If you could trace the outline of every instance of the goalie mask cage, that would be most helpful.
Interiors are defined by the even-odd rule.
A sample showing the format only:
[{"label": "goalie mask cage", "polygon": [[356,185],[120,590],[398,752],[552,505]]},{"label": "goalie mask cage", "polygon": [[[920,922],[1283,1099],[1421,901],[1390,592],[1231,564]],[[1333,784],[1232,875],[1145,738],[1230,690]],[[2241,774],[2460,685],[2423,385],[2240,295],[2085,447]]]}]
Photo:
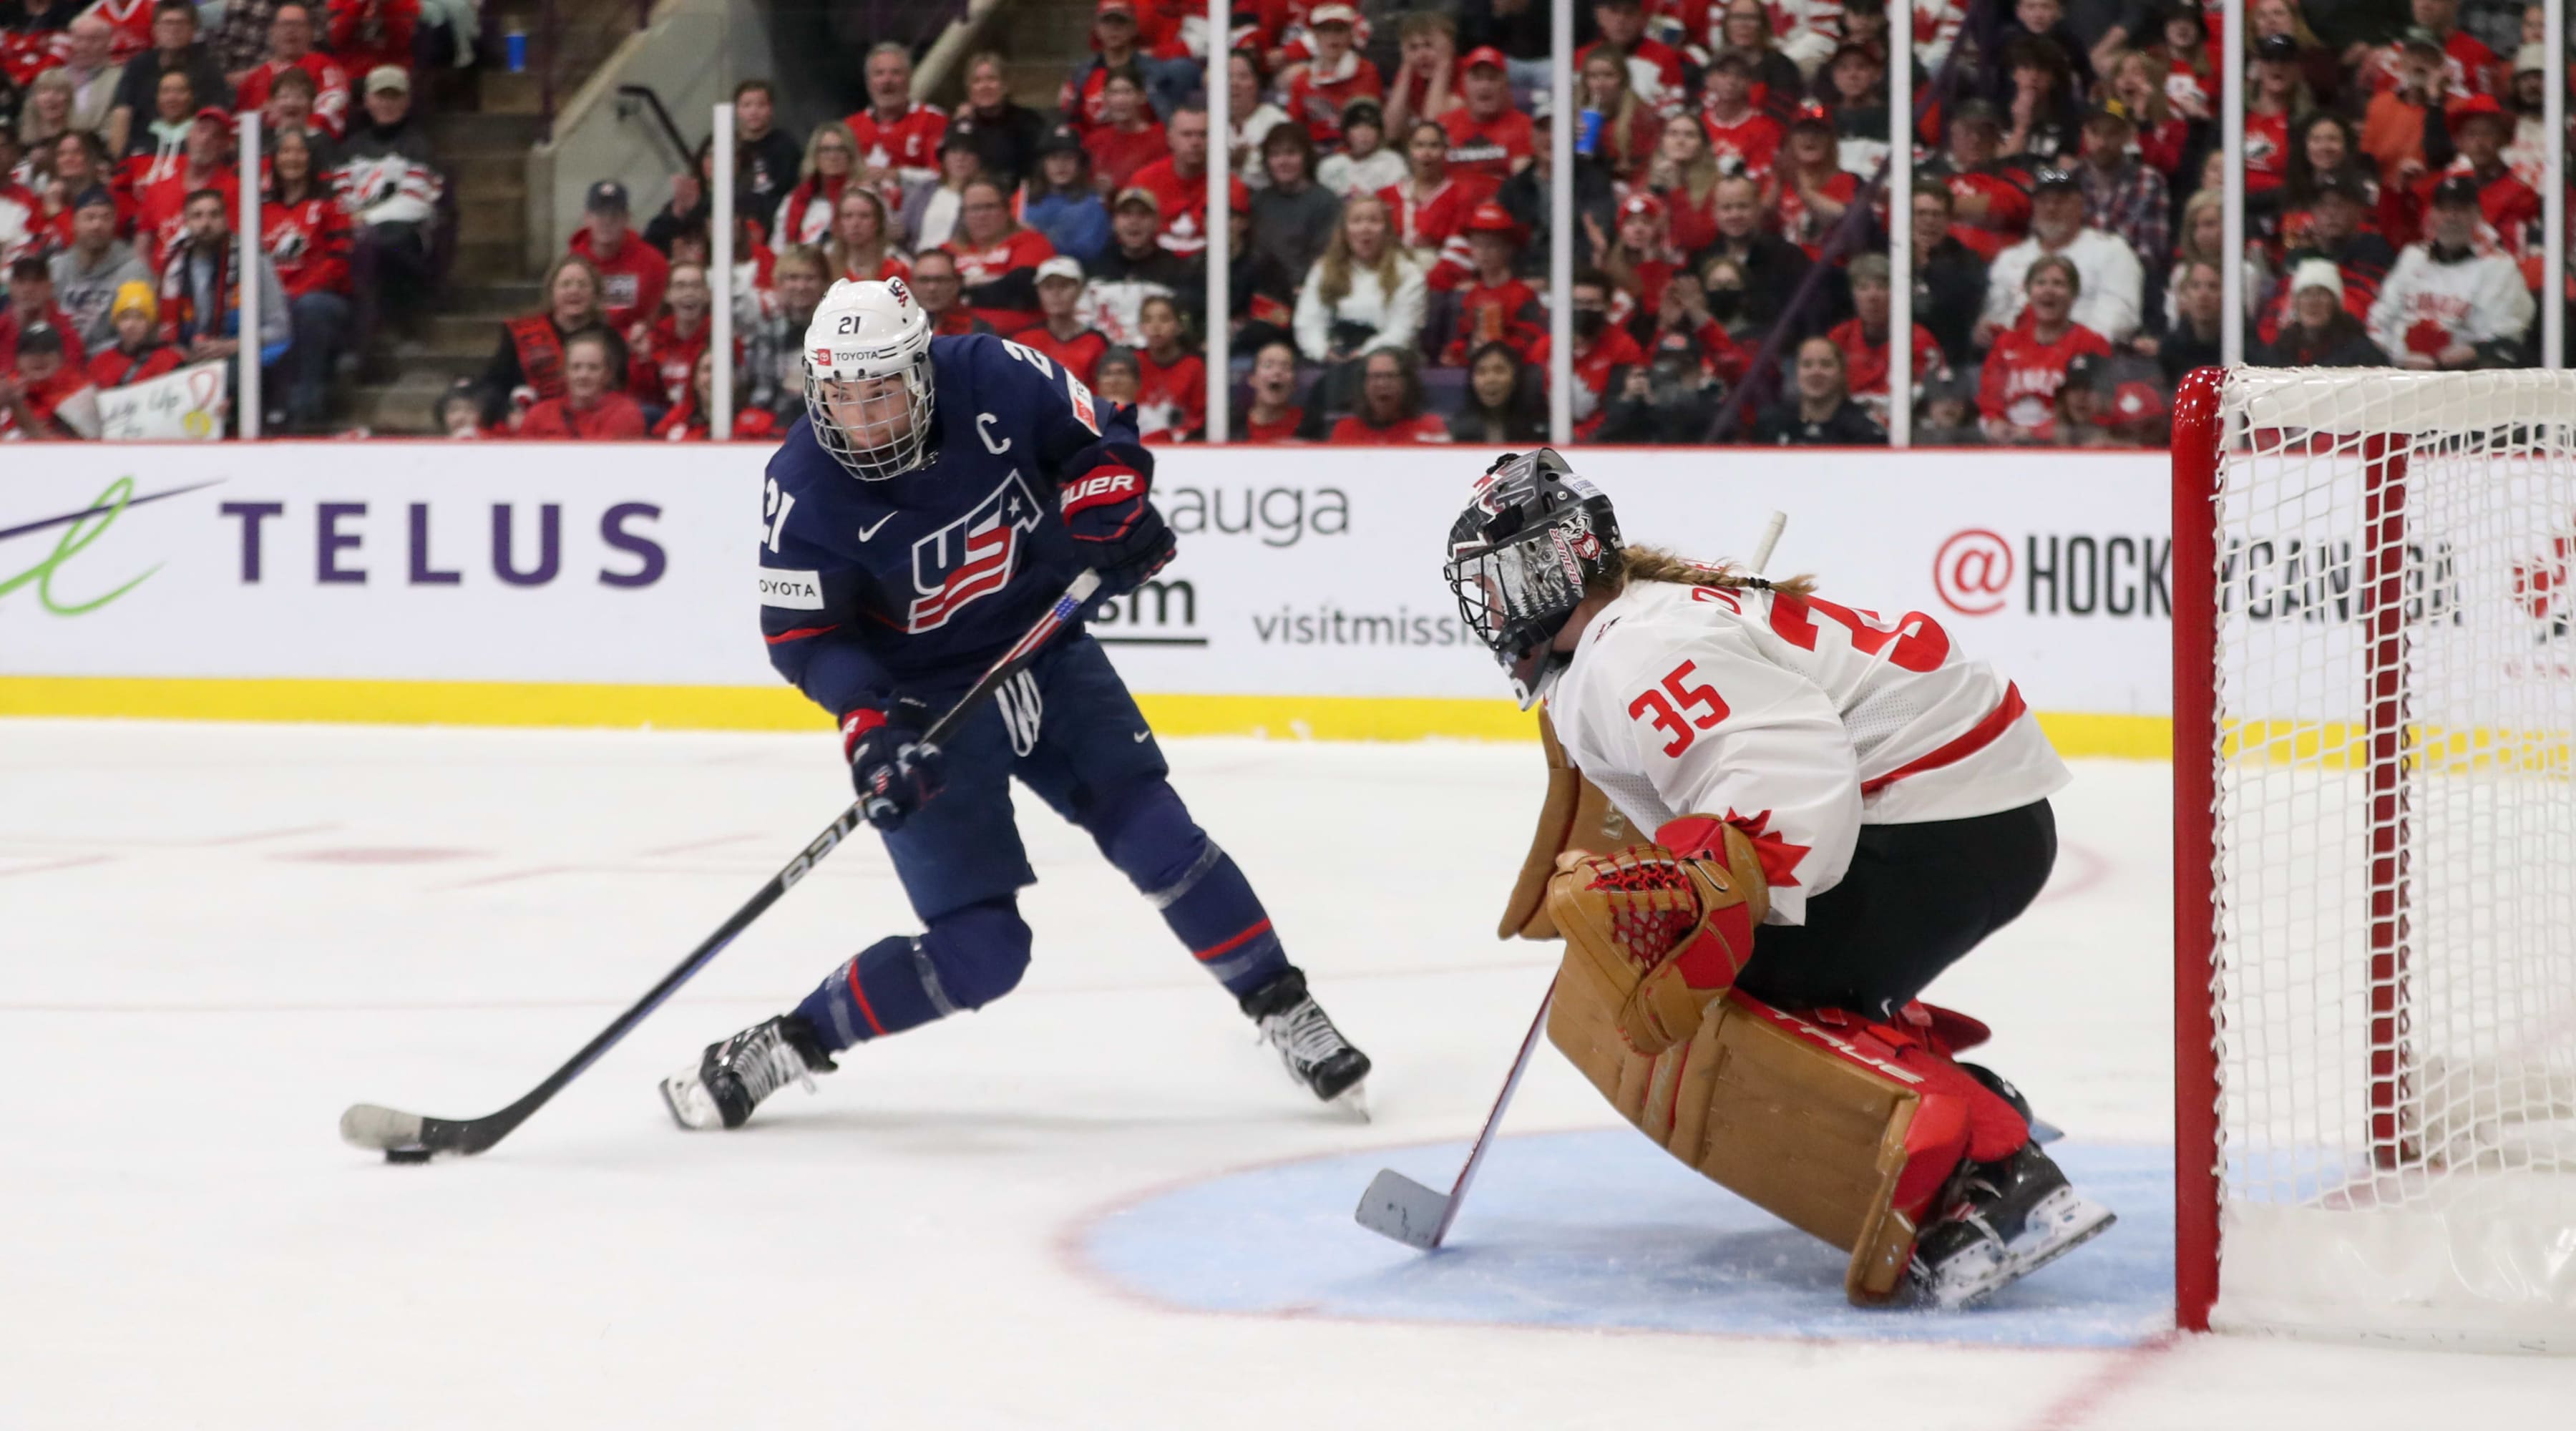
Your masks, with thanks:
[{"label": "goalie mask cage", "polygon": [[2184,1328],[2287,1333],[2480,1349],[2576,1352],[2576,557],[2576,373],[2202,369],[2177,398],[2173,456],[2177,1319]]}]

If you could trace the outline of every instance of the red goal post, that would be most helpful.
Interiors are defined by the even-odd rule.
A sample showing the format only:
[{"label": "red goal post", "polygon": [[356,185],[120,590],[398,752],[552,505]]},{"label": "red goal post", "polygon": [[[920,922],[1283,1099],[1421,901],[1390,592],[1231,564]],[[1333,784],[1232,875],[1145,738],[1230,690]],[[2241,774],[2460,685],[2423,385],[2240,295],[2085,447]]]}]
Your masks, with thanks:
[{"label": "red goal post", "polygon": [[2177,394],[2173,447],[2176,1316],[2181,1326],[2520,1350],[2576,1351],[2576,629],[2576,373],[2201,369]]}]

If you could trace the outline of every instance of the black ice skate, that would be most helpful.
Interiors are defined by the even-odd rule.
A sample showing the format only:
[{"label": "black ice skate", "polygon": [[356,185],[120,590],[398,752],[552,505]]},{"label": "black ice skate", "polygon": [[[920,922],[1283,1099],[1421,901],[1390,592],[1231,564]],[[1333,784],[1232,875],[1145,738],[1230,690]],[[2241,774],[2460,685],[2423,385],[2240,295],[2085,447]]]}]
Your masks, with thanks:
[{"label": "black ice skate", "polygon": [[1342,1100],[1365,1116],[1363,1081],[1372,1068],[1369,1058],[1346,1040],[1308,993],[1303,973],[1293,968],[1239,1002],[1244,1012],[1257,1021],[1263,1041],[1275,1047],[1289,1073],[1326,1102]]},{"label": "black ice skate", "polygon": [[676,1122],[688,1129],[738,1128],[747,1120],[760,1102],[792,1079],[813,1090],[812,1073],[834,1071],[838,1066],[821,1049],[804,1023],[791,1014],[774,1017],[706,1048],[699,1061],[660,1082],[661,1093]]},{"label": "black ice skate", "polygon": [[1978,1302],[2104,1231],[2116,1220],[2112,1211],[2077,1194],[2059,1168],[2033,1143],[1996,1162],[1967,1165],[1953,1185],[1946,1211],[1919,1235],[1907,1277],[1919,1301],[1943,1308],[1958,1308]]}]

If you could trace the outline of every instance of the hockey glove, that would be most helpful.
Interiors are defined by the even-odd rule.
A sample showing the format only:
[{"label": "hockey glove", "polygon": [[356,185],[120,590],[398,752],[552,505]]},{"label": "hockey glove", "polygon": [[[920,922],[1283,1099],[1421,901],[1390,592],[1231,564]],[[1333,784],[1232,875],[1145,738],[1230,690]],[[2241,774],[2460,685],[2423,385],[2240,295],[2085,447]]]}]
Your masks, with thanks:
[{"label": "hockey glove", "polygon": [[844,750],[850,762],[853,782],[868,823],[883,832],[893,832],[944,786],[944,756],[937,746],[924,742],[921,732],[933,719],[929,708],[911,700],[896,700],[888,711],[864,707],[849,714],[843,722]]},{"label": "hockey glove", "polygon": [[1064,485],[1061,495],[1062,518],[1085,564],[1102,578],[1101,595],[1112,599],[1134,590],[1170,561],[1176,549],[1175,538],[1147,495],[1147,480],[1142,474],[1123,466],[1109,464],[1094,468]]}]

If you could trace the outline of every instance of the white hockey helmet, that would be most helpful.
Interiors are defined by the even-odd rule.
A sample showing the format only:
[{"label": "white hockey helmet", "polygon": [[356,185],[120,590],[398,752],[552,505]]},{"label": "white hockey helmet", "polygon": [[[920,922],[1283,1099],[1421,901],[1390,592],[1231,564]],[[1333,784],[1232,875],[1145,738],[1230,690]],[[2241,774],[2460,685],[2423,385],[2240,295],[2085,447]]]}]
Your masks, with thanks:
[{"label": "white hockey helmet", "polygon": [[863,480],[886,480],[924,465],[934,407],[930,319],[903,279],[843,280],[834,283],[817,306],[805,334],[805,401],[817,440],[853,475]]}]

